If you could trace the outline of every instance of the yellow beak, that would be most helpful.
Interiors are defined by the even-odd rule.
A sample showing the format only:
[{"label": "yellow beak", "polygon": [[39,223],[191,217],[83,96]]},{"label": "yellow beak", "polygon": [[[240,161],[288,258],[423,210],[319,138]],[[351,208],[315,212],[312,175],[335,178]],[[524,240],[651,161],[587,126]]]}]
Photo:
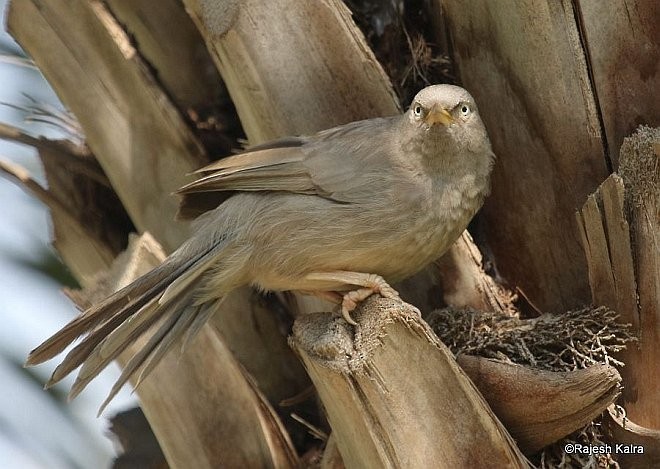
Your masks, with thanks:
[{"label": "yellow beak", "polygon": [[428,125],[433,125],[437,123],[440,123],[447,126],[453,122],[453,118],[449,111],[443,108],[440,108],[436,105],[434,105],[426,116],[425,121]]}]

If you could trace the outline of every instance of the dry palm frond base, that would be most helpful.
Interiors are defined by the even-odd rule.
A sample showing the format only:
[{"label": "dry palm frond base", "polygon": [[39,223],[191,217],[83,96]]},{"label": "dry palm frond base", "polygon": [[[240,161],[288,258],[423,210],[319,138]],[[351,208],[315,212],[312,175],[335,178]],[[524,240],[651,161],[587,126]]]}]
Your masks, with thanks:
[{"label": "dry palm frond base", "polygon": [[[483,356],[504,362],[530,366],[549,371],[572,371],[598,364],[624,365],[612,356],[624,349],[628,343],[636,340],[628,325],[617,323],[617,313],[605,307],[598,307],[566,312],[561,315],[544,315],[531,319],[522,319],[498,314],[448,308],[432,312],[426,320],[440,338],[455,354],[465,354]],[[552,468],[619,467],[612,455],[598,455],[566,454],[563,447],[570,443],[589,445],[604,444],[599,417],[584,428],[545,448],[535,456],[534,461],[540,468]]]},{"label": "dry palm frond base", "polygon": [[456,79],[453,69],[453,65],[445,48],[434,39],[432,17],[429,3],[423,0],[391,0],[387,1],[371,0],[348,0],[346,3],[353,13],[355,22],[363,32],[369,44],[388,75],[404,107],[408,105],[418,90],[432,83],[455,83]]}]

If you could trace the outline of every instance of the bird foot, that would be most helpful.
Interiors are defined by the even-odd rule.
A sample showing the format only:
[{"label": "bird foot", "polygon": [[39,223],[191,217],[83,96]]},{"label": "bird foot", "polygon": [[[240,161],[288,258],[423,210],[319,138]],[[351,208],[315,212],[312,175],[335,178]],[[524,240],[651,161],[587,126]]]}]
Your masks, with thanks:
[{"label": "bird foot", "polygon": [[359,302],[363,301],[374,293],[378,293],[385,298],[399,299],[399,293],[386,282],[384,278],[378,275],[358,272],[342,271],[331,271],[327,272],[311,272],[299,280],[300,290],[313,294],[323,299],[340,305],[341,316],[351,325],[357,325],[356,321],[351,317],[350,313],[355,310]]},{"label": "bird foot", "polygon": [[345,321],[354,326],[358,324],[351,316],[350,313],[355,310],[359,302],[363,301],[375,293],[378,293],[385,298],[395,299],[399,299],[399,293],[394,289],[381,277],[377,275],[371,274],[366,281],[367,285],[363,288],[350,291],[344,294],[341,305],[341,314]]}]

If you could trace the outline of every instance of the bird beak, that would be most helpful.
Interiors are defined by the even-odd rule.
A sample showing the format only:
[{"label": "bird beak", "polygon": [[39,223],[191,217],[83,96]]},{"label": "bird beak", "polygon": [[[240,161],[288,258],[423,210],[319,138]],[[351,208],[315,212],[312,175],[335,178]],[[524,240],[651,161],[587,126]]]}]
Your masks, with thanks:
[{"label": "bird beak", "polygon": [[436,105],[434,105],[426,116],[425,120],[427,124],[432,125],[440,123],[446,126],[452,123],[454,119],[450,113],[447,109],[441,108]]}]

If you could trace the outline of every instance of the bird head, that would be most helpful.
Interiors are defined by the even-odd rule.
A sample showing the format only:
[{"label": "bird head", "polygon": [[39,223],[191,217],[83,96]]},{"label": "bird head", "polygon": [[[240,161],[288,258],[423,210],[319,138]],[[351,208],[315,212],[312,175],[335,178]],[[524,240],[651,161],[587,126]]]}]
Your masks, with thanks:
[{"label": "bird head", "polygon": [[430,86],[421,90],[415,97],[408,112],[410,121],[415,125],[427,130],[433,130],[437,132],[446,132],[451,128],[470,127],[475,123],[482,126],[474,100],[466,90],[457,86],[443,84]]},{"label": "bird head", "polygon": [[405,119],[414,130],[410,135],[415,140],[426,157],[440,167],[454,167],[465,171],[489,172],[494,157],[485,127],[480,117],[473,97],[464,89],[457,86],[443,84],[430,86],[423,89],[415,96]]}]

